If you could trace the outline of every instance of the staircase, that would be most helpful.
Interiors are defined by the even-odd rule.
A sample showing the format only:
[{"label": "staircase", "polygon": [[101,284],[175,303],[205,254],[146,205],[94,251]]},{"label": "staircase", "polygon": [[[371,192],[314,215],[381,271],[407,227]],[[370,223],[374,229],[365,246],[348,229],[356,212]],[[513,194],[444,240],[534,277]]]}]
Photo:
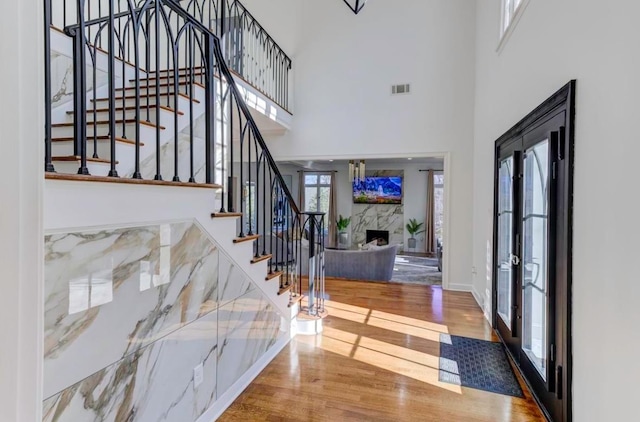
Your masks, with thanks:
[{"label": "staircase", "polygon": [[287,105],[290,59],[238,1],[219,0],[134,2],[123,0],[49,0],[45,11],[47,34],[46,45],[50,47],[51,32],[58,37],[63,30],[73,52],[73,101],[66,106],[53,108],[51,100],[51,64],[47,62],[47,130],[45,168],[47,179],[56,179],[208,188],[212,190],[217,204],[211,217],[236,227],[226,248],[246,251],[252,266],[264,268],[261,278],[276,286],[274,298],[288,297],[287,306],[295,307],[302,296],[302,283],[299,273],[304,216],[299,212],[234,78],[250,82],[283,107]]},{"label": "staircase", "polygon": [[[81,239],[83,229],[99,227],[118,228],[166,225],[174,221],[194,221],[240,272],[248,277],[260,293],[262,310],[274,307],[282,318],[282,332],[296,334],[296,320],[307,296],[307,320],[316,321],[324,314],[323,215],[301,213],[266,145],[258,125],[245,99],[247,83],[286,110],[290,59],[238,1],[228,0],[45,0],[45,70],[46,126],[45,155],[46,201],[45,225],[47,232],[68,233]],[[241,377],[226,381],[225,391],[219,391],[198,412],[202,420],[210,420],[223,411],[284,344],[279,339],[277,345],[250,358],[251,365]],[[201,319],[221,317],[216,326],[242,326],[243,311],[260,314],[255,301],[240,302],[236,310],[234,300],[231,312],[223,313],[221,302]],[[51,394],[74,394],[80,384],[58,384]],[[50,412],[66,411],[63,403],[53,396],[44,404]],[[219,364],[229,357],[219,358],[229,338],[221,343],[212,342]],[[62,307],[62,317],[53,320],[74,323],[75,316]],[[61,309],[58,297],[66,296],[64,286],[49,309]],[[301,275],[301,261],[309,261],[310,274]],[[187,305],[178,301],[160,309],[178,309]],[[303,257],[302,237],[306,237],[311,246]],[[192,379],[182,380],[196,389],[196,367]],[[52,39],[64,49],[53,55]],[[55,354],[45,362],[55,368]],[[46,337],[62,349],[68,346]],[[256,333],[244,332],[249,342]],[[150,260],[135,271],[151,266]],[[73,382],[91,375],[85,372]],[[137,295],[135,283],[129,287]],[[195,288],[187,283],[185,289]]]}]

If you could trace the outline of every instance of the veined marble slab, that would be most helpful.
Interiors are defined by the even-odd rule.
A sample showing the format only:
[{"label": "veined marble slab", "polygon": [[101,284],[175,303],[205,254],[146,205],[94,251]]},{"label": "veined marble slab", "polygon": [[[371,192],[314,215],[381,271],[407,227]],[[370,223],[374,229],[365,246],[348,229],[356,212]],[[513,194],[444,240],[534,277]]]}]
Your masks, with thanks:
[{"label": "veined marble slab", "polygon": [[216,308],[218,295],[218,248],[193,221],[182,222],[130,228],[101,230],[49,235],[45,239],[46,258],[45,265],[45,323],[44,396],[49,397],[126,357],[133,359],[141,348],[173,332]]},{"label": "veined marble slab", "polygon": [[399,244],[403,242],[404,236],[404,205],[375,204],[354,204],[352,212],[352,243],[357,244],[366,243],[366,230],[385,230],[389,231],[391,244]]},{"label": "veined marble slab", "polygon": [[218,300],[219,307],[244,295],[249,292],[253,291],[256,287],[249,277],[228,257],[222,252],[219,257],[219,287],[218,291],[219,295]]},{"label": "veined marble slab", "polygon": [[[217,335],[217,312],[212,312],[204,317],[172,333],[151,345],[141,348],[114,364],[88,377],[80,382],[44,401],[43,422],[162,422],[193,422],[214,403],[217,397],[216,381]],[[197,387],[194,383],[194,368],[203,365],[203,380]]]},{"label": "veined marble slab", "polygon": [[256,289],[233,301],[219,308],[218,353],[218,391],[221,395],[230,387],[263,355],[283,336],[288,335],[288,324],[282,324],[281,317],[273,306],[263,297],[261,292]]},{"label": "veined marble slab", "polygon": [[[73,59],[52,51],[50,58],[51,62],[51,79],[52,95],[51,102],[53,108],[63,105],[73,100],[74,87],[73,82]],[[96,70],[96,87],[99,88],[108,83],[108,76],[106,72]],[[87,92],[93,91],[93,67],[87,66],[86,71],[88,76],[86,81],[87,85]]]}]

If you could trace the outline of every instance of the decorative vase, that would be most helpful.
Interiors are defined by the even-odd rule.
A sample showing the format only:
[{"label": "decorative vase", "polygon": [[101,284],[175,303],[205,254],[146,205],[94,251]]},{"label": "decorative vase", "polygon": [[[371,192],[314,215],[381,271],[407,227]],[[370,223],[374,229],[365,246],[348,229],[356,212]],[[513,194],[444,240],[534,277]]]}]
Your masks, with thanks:
[{"label": "decorative vase", "polygon": [[344,248],[348,247],[349,239],[348,233],[346,232],[340,232],[338,235],[338,245],[340,248]]},{"label": "decorative vase", "polygon": [[408,248],[411,249],[415,249],[416,247],[416,239],[412,237],[408,239]]}]

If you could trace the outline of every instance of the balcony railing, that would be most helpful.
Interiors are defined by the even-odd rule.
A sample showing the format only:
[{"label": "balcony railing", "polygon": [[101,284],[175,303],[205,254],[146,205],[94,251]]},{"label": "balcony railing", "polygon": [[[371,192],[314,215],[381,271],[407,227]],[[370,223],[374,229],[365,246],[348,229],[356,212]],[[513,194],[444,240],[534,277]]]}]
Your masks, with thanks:
[{"label": "balcony railing", "polygon": [[[224,57],[228,65],[233,72],[285,110],[289,110],[289,81],[292,61],[283,50],[243,5],[239,0],[176,0],[182,8],[220,39]],[[45,7],[49,10],[50,24],[60,30],[72,25],[78,24],[78,0],[45,0]],[[129,2],[134,8],[139,8],[149,1],[141,0],[85,0],[82,10],[84,21],[88,22],[106,15],[111,3],[116,15],[125,11],[130,7]],[[89,33],[87,38],[91,39],[95,34]],[[97,30],[90,26],[90,32]]]}]

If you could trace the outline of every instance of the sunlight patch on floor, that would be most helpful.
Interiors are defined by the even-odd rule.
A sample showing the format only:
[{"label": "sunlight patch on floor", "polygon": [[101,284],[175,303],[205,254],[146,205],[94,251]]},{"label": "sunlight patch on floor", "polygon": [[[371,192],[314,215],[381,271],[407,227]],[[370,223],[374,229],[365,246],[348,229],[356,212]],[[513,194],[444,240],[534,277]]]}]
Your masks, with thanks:
[{"label": "sunlight patch on floor", "polygon": [[422,352],[391,344],[330,327],[325,327],[323,334],[316,337],[299,337],[298,340],[327,351],[365,363],[387,371],[438,387],[457,394],[463,394],[460,386],[446,383],[439,381],[439,357]]}]

